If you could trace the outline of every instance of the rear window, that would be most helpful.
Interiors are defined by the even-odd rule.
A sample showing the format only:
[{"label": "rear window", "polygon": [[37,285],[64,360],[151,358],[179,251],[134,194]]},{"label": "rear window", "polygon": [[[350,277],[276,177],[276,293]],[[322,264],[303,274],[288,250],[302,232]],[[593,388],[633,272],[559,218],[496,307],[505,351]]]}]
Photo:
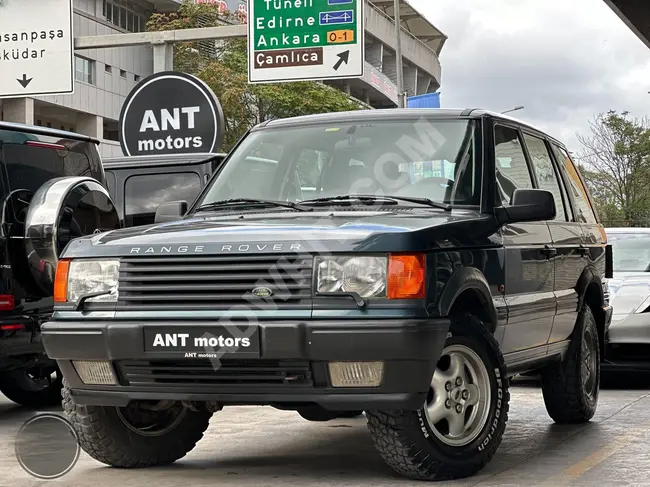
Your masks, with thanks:
[{"label": "rear window", "polygon": [[10,144],[3,144],[3,159],[5,163],[10,190],[26,189],[35,192],[46,182],[54,178],[66,176],[91,176],[90,162],[85,154],[66,150],[59,150],[47,147]]},{"label": "rear window", "polygon": [[[84,153],[59,149],[55,146],[41,145],[27,145],[4,142],[2,146],[2,157],[9,187],[9,191],[26,190],[33,194],[44,184],[53,178],[75,176],[92,176],[90,162],[88,158]],[[40,142],[32,141],[27,143],[40,144]]]},{"label": "rear window", "polygon": [[181,173],[145,174],[132,176],[127,179],[125,186],[125,225],[130,227],[154,223],[156,209],[160,204],[173,201],[184,200],[191,204],[201,190],[201,180],[199,174],[192,172],[184,172]]}]

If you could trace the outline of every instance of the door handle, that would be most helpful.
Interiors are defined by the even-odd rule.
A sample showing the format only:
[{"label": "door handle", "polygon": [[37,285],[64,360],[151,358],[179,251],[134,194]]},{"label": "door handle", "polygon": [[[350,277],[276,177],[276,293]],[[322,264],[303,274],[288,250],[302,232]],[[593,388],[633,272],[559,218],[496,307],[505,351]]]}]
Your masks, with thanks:
[{"label": "door handle", "polygon": [[547,245],[545,245],[544,249],[541,250],[542,255],[543,255],[548,258],[554,257],[557,256],[558,251],[554,248]]}]

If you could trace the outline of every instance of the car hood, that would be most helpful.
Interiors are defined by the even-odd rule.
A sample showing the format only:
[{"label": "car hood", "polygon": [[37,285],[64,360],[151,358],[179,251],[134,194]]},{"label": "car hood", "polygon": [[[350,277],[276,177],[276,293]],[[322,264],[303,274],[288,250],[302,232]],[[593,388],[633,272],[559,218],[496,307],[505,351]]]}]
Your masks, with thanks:
[{"label": "car hood", "polygon": [[337,210],[310,212],[243,213],[221,216],[211,213],[173,222],[122,229],[74,240],[66,247],[62,257],[179,254],[213,254],[278,253],[300,251],[359,251],[368,252],[413,251],[442,247],[459,247],[494,244],[493,235],[496,229],[494,217],[473,211],[457,210],[450,212],[434,209],[403,209],[368,211],[341,211]]},{"label": "car hood", "polygon": [[650,305],[647,301],[650,296],[650,272],[615,272],[612,278],[607,280],[610,296],[610,303],[613,307],[613,314],[620,315],[642,312]]}]

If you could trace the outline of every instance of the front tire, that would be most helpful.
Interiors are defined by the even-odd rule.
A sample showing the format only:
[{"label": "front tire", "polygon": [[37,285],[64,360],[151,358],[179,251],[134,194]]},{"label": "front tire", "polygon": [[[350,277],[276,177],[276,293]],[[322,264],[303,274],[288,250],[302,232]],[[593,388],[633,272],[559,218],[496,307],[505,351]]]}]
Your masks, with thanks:
[{"label": "front tire", "polygon": [[75,404],[68,388],[64,381],[63,396],[64,415],[72,425],[78,436],[80,446],[86,453],[99,462],[115,467],[126,468],[138,468],[167,465],[172,463],[183,457],[194,448],[203,435],[208,426],[212,413],[205,411],[191,411],[177,402],[169,408],[158,411],[140,409],[138,404],[123,408],[103,406],[83,406]]},{"label": "front tire", "polygon": [[418,411],[394,411],[366,412],[371,436],[384,461],[396,472],[406,477],[418,480],[451,480],[469,477],[480,471],[489,462],[500,445],[507,421],[509,402],[508,382],[504,361],[497,342],[477,318],[468,314],[460,314],[452,320],[452,335],[447,340],[433,377],[427,403]]},{"label": "front tire", "polygon": [[568,352],[563,361],[548,367],[542,373],[542,390],[545,404],[548,414],[557,424],[576,424],[588,422],[594,415],[597,408],[600,384],[600,349],[597,325],[591,309],[585,305],[579,315],[571,340]]}]

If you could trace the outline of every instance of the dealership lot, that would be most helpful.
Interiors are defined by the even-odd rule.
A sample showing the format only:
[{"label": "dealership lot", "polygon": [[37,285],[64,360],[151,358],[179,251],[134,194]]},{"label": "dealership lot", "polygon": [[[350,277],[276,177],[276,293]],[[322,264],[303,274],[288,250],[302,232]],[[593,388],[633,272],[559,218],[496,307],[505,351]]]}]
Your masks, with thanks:
[{"label": "dealership lot", "polygon": [[[196,486],[296,486],[423,485],[396,477],[384,464],[371,443],[363,418],[317,423],[306,422],[295,413],[255,407],[226,408],[214,415],[210,429],[194,451],[172,467],[143,470],[118,470],[101,465],[82,452],[78,463],[70,473],[57,481],[70,485],[109,486],[156,485],[160,487],[186,484]],[[599,408],[593,421],[588,425],[568,426],[553,425],[546,413],[540,389],[534,380],[518,380],[513,383],[510,419],[503,443],[495,458],[480,475],[461,481],[430,484],[445,486],[531,486],[646,485],[650,462],[647,452],[650,447],[650,390],[648,376],[631,379],[610,378],[601,392]],[[0,450],[0,477],[3,485],[22,486],[41,485],[45,482],[30,477],[19,466],[13,451],[14,437],[21,425],[33,415],[34,411],[18,408],[2,397],[0,401],[0,437],[10,441],[3,441]]]}]

